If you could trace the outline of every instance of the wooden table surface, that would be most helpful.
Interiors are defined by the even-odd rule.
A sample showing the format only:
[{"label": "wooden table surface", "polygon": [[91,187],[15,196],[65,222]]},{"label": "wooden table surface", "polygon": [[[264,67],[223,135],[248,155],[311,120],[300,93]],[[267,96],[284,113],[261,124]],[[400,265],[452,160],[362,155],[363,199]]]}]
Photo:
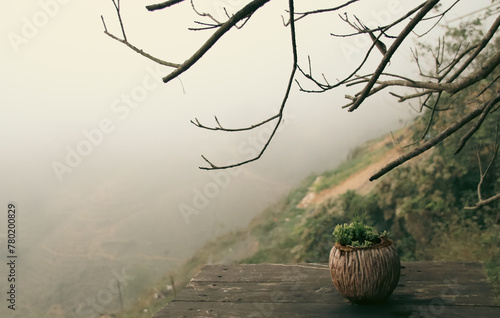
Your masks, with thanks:
[{"label": "wooden table surface", "polygon": [[328,264],[272,264],[250,265],[206,265],[193,278],[176,298],[152,317],[154,318],[199,317],[340,317],[344,318],[357,317],[408,317],[412,318],[423,317],[477,318],[500,317],[500,307],[494,296],[493,289],[486,276],[482,264],[477,262],[402,262],[401,276],[397,288],[388,300],[382,304],[374,305],[354,305],[338,294],[331,281]]}]

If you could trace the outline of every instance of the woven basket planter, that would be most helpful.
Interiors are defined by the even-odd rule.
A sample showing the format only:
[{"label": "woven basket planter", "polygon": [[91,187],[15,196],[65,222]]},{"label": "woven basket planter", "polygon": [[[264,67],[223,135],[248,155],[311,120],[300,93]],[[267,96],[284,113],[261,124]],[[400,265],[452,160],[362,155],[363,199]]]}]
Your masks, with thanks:
[{"label": "woven basket planter", "polygon": [[390,239],[382,238],[381,242],[370,247],[349,247],[343,246],[338,243],[331,249],[329,261],[330,271],[333,283],[339,293],[354,303],[376,303],[384,301],[391,295],[398,283],[400,275],[400,260],[395,247]]}]

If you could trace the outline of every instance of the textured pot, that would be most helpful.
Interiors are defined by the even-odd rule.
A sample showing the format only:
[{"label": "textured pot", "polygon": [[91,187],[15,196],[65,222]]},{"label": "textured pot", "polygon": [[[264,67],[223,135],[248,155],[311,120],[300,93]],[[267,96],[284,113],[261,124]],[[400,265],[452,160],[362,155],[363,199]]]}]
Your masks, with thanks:
[{"label": "textured pot", "polygon": [[347,247],[336,243],[331,250],[330,254],[329,263],[330,271],[333,283],[339,293],[354,303],[375,303],[384,301],[391,295],[398,283],[400,275],[400,260],[393,243],[390,239],[382,238],[382,242],[370,247]]}]

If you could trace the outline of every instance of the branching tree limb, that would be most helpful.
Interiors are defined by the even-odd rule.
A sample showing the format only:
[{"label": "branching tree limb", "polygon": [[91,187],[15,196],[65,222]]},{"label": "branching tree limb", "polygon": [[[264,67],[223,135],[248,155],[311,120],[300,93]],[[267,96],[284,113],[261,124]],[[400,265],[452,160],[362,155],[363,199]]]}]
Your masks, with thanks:
[{"label": "branching tree limb", "polygon": [[[345,77],[332,81],[326,73],[314,71],[310,55],[306,65],[298,65],[296,22],[322,14],[335,14],[340,10],[349,8],[361,0],[347,0],[328,8],[319,8],[301,12],[294,11],[294,0],[288,0],[287,18],[281,16],[284,26],[290,28],[292,59],[291,70],[278,112],[272,116],[244,127],[232,127],[224,125],[214,115],[215,125],[204,125],[196,118],[190,122],[200,129],[227,132],[239,132],[253,130],[268,124],[275,124],[272,132],[262,149],[255,157],[230,165],[217,165],[202,156],[207,165],[201,169],[210,170],[236,167],[258,160],[269,146],[283,119],[284,112],[294,81],[300,91],[308,93],[321,93],[342,87],[360,87],[359,91],[346,97],[348,102],[344,107],[350,112],[358,109],[369,97],[380,93],[388,88],[407,88],[409,92],[401,93],[389,92],[398,102],[419,101],[418,111],[431,111],[422,133],[408,146],[417,147],[390,163],[369,179],[375,180],[407,161],[432,148],[467,125],[468,129],[457,143],[455,153],[459,152],[484,124],[491,114],[500,109],[498,85],[500,58],[498,31],[500,24],[500,15],[495,16],[487,31],[471,41],[467,36],[462,36],[456,46],[448,33],[440,37],[436,48],[420,43],[412,52],[417,71],[415,77],[386,71],[392,60],[401,50],[402,44],[409,38],[422,38],[437,26],[443,26],[444,17],[456,8],[460,0],[454,1],[441,10],[439,0],[424,0],[396,18],[377,26],[367,25],[355,14],[345,13],[339,16],[342,21],[354,29],[353,33],[343,34],[329,33],[335,38],[357,37],[370,37],[371,43],[362,57]],[[248,0],[232,15],[224,8],[227,19],[217,19],[209,12],[203,12],[197,9],[193,0],[170,0],[146,6],[146,10],[153,11],[167,9],[175,5],[190,3],[192,10],[204,21],[193,21],[197,26],[188,29],[195,31],[214,31],[200,47],[181,64],[156,57],[133,45],[127,38],[121,12],[120,0],[111,0],[115,8],[122,36],[117,36],[109,32],[103,17],[101,16],[105,34],[155,63],[174,68],[162,81],[167,83],[190,69],[222,38],[232,29],[244,27],[253,15],[272,0]],[[429,140],[424,141],[439,119],[441,113],[454,108],[471,87],[482,87],[475,92],[482,100],[481,105],[472,110],[466,110],[460,119],[440,129],[440,133]],[[497,200],[500,194],[483,200],[480,191],[482,182],[497,153],[485,171],[481,171],[481,180],[478,186],[479,201],[474,209]],[[426,21],[431,25],[417,35],[415,29]],[[366,71],[368,60],[377,58],[374,69]],[[434,66],[429,70],[424,70],[424,64],[430,60]]]},{"label": "branching tree limb", "polygon": [[349,109],[350,112],[358,108],[365,99],[369,96],[370,91],[389,62],[391,58],[403,41],[408,35],[415,27],[425,16],[440,0],[429,0],[408,24],[403,30],[390,47],[378,66],[370,80],[361,92]]},{"label": "branching tree limb", "polygon": [[128,42],[122,20],[120,8],[120,0],[116,4],[115,0],[112,0],[115,7],[120,24],[121,29],[123,37],[123,40],[114,35],[108,32],[103,16],[100,17],[104,26],[104,33],[113,39],[119,42],[124,44],[137,53],[153,61],[154,62],[165,66],[177,68],[180,67],[180,64],[169,62],[155,57],[148,53],[143,51],[143,50],[138,48],[129,42]]},{"label": "branching tree limb", "polygon": [[377,173],[370,177],[370,181],[376,180],[388,172],[407,161],[417,156],[430,149],[451,135],[478,116],[495,105],[500,102],[500,93],[497,93],[495,97],[488,102],[481,106],[477,108],[446,129],[434,138],[428,141],[423,145],[413,150],[393,161],[388,164],[380,170]]},{"label": "branching tree limb", "polygon": [[155,57],[148,53],[143,51],[143,50],[136,47],[126,40],[125,39],[121,39],[115,36],[107,31],[103,32],[113,39],[124,44],[137,53],[161,65],[177,68],[180,67],[180,64],[166,61],[160,59]]},{"label": "branching tree limb", "polygon": [[[321,83],[321,80],[316,80],[312,74],[310,58],[309,61],[309,73],[304,72],[299,65],[299,70],[303,76],[315,84],[320,90],[308,90],[303,88],[297,80],[297,83],[301,91],[309,93],[320,93],[339,87],[348,83],[365,64],[371,54],[372,50],[377,46],[377,42],[383,34],[395,26],[403,22],[424,7],[425,3],[424,3],[414,8],[398,19],[391,23],[385,26],[376,28],[359,30],[355,33],[344,35],[338,35],[331,33],[332,36],[339,37],[348,37],[362,34],[370,32],[374,32],[381,31],[381,33],[372,44],[367,51],[361,62],[350,74],[343,79],[332,85],[327,81],[324,75],[322,76],[325,83]],[[341,19],[348,24],[348,18],[345,13],[346,18],[341,16]]]},{"label": "branching tree limb", "polygon": [[[265,121],[262,122],[253,127],[250,127],[244,130],[252,129],[265,123],[273,119],[277,119],[275,126],[270,136],[263,147],[258,155],[250,159],[232,165],[220,166],[215,165],[202,155],[202,157],[211,167],[200,167],[200,169],[209,170],[225,169],[239,166],[258,160],[263,154],[269,145],[281,123],[283,117],[284,111],[291,89],[294,79],[297,68],[298,57],[297,52],[297,48],[295,27],[295,23],[293,19],[294,13],[294,4],[293,0],[289,0],[290,24],[291,42],[293,59],[291,71],[286,89],[278,114]],[[216,118],[216,120],[222,130],[224,130],[220,124]],[[224,131],[228,131],[227,129]]]},{"label": "branching tree limb", "polygon": [[[487,61],[485,65],[468,76],[457,82],[446,83],[432,82],[427,82],[408,80],[398,80],[376,81],[371,80],[376,76],[379,78],[384,73],[373,74],[370,79],[369,83],[373,81],[372,87],[376,84],[380,84],[378,86],[367,92],[365,98],[378,92],[388,87],[394,87],[396,86],[423,89],[427,89],[433,92],[446,92],[450,94],[454,94],[474,84],[488,76],[500,63],[500,51],[499,51]],[[361,91],[361,96],[357,95],[352,103],[347,105],[351,105],[349,110],[358,103],[363,94]],[[363,90],[364,93],[367,86]]]},{"label": "branching tree limb", "polygon": [[[330,12],[337,11],[352,4],[353,3],[360,1],[358,0],[352,0],[345,2],[345,3],[335,7],[322,9],[312,10],[314,11],[301,12],[295,13],[296,17],[294,17],[294,21],[297,21],[310,15],[322,13],[326,13]],[[283,21],[285,26],[289,25],[291,21],[291,19],[290,18],[287,22]]]},{"label": "branching tree limb", "polygon": [[206,42],[188,59],[183,63],[176,69],[168,75],[163,78],[163,82],[166,83],[182,74],[182,73],[186,71],[200,59],[221,37],[240,21],[246,18],[251,15],[266,3],[271,0],[253,0],[237,12],[228,20],[220,26]]},{"label": "branching tree limb", "polygon": [[492,156],[485,170],[483,172],[480,154],[480,149],[478,149],[476,153],[478,162],[479,170],[480,180],[477,186],[477,190],[478,202],[473,206],[466,206],[465,209],[476,210],[497,200],[500,200],[500,192],[486,199],[483,199],[482,194],[482,187],[484,180],[488,173],[495,160],[499,150],[498,137],[498,123],[497,125],[496,134],[494,147]]},{"label": "branching tree limb", "polygon": [[162,3],[155,4],[146,6],[147,10],[151,11],[160,10],[174,5],[184,1],[185,0],[170,0]]}]

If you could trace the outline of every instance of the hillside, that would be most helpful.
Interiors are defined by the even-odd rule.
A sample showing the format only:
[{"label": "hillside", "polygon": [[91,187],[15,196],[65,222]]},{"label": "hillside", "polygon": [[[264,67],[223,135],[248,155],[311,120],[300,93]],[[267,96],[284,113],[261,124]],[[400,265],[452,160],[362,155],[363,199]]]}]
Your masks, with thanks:
[{"label": "hillside", "polygon": [[[176,271],[166,272],[163,279],[142,294],[135,304],[114,317],[128,318],[149,317],[167,303],[204,264],[217,263],[270,263],[327,262],[330,250],[334,242],[332,233],[336,225],[351,221],[354,216],[364,214],[366,223],[380,230],[388,229],[402,260],[481,261],[498,295],[500,294],[500,200],[477,208],[477,202],[500,193],[500,161],[498,154],[500,115],[497,95],[500,90],[499,71],[497,66],[489,75],[451,95],[447,91],[429,95],[420,105],[421,114],[412,125],[392,134],[373,140],[353,149],[344,162],[334,169],[308,176],[293,190],[253,219],[246,228],[226,234],[205,245],[187,262]],[[446,29],[453,41],[440,42],[436,56],[434,44],[419,43],[418,47],[428,61],[439,64],[436,57],[446,51],[445,69],[451,70],[455,66],[447,60],[459,53],[462,43],[476,43],[484,37],[480,19]],[[432,144],[432,148],[393,170],[374,182],[367,181],[373,173],[402,154],[406,154],[424,144]],[[488,56],[497,56],[500,39],[496,37],[494,43],[481,52],[471,65],[470,71],[481,69]],[[461,152],[454,155],[454,151],[462,141],[467,141]],[[429,73],[438,76],[439,69]],[[467,123],[462,126],[452,127],[457,123]],[[233,197],[237,201],[245,198]]]},{"label": "hillside", "polygon": [[[300,185],[286,196],[254,218],[247,228],[234,232],[229,233],[209,243],[201,249],[185,264],[175,272],[167,273],[164,278],[149,290],[145,292],[135,305],[121,313],[116,313],[116,317],[150,317],[151,313],[158,310],[174,296],[174,284],[176,290],[182,289],[184,285],[204,264],[217,263],[266,262],[294,262],[299,261],[300,257],[292,258],[287,254],[282,255],[281,251],[289,251],[297,245],[298,236],[294,234],[296,229],[308,219],[307,210],[321,202],[320,198],[324,199],[331,198],[333,193],[343,192],[347,189],[353,190],[358,189],[370,190],[373,186],[367,179],[365,170],[382,165],[384,161],[395,156],[398,151],[393,145],[391,136],[377,139],[355,149],[351,152],[361,154],[354,164],[343,163],[337,169],[324,173],[324,176],[334,175],[334,179],[311,175],[303,180]],[[302,206],[315,192],[314,187],[318,189],[326,188],[319,192],[315,202],[309,202],[308,207]],[[326,182],[319,185],[317,181],[322,179]],[[362,169],[357,173],[350,173]],[[331,181],[337,184],[332,186]]]},{"label": "hillside", "polygon": [[[333,174],[334,178],[328,178],[328,172],[317,177],[307,194],[298,205],[299,208],[305,208],[323,203],[344,193],[349,190],[353,190],[363,195],[368,194],[374,187],[376,183],[369,182],[370,176],[380,169],[387,163],[397,158],[404,153],[402,149],[398,147],[392,147],[393,139],[394,135],[388,135],[384,137],[368,143],[358,148],[351,154],[351,158],[345,161],[343,165],[337,168]],[[358,159],[353,165],[352,161],[356,153],[364,151],[370,156]],[[349,164],[351,168],[347,167]]]},{"label": "hillside", "polygon": [[[354,149],[345,161],[337,168],[318,175],[311,175],[285,197],[253,219],[250,225],[245,229],[227,234],[211,242],[197,252],[194,257],[176,272],[168,273],[163,280],[139,299],[135,306],[115,317],[148,317],[159,309],[174,296],[172,285],[178,290],[206,263],[272,263],[327,262],[330,248],[333,244],[332,232],[336,224],[350,221],[353,215],[365,212],[367,222],[379,228],[389,229],[403,260],[471,260],[484,262],[489,277],[500,295],[500,249],[498,204],[473,212],[462,209],[466,204],[474,202],[475,186],[478,182],[477,161],[472,160],[476,153],[472,152],[458,158],[451,158],[446,147],[440,147],[423,155],[404,165],[378,181],[371,183],[368,179],[371,174],[389,161],[406,151],[401,145],[408,143],[419,130],[425,120],[424,115],[411,126],[394,133],[371,141]],[[497,180],[493,177],[489,182],[492,191],[499,188]]]}]

